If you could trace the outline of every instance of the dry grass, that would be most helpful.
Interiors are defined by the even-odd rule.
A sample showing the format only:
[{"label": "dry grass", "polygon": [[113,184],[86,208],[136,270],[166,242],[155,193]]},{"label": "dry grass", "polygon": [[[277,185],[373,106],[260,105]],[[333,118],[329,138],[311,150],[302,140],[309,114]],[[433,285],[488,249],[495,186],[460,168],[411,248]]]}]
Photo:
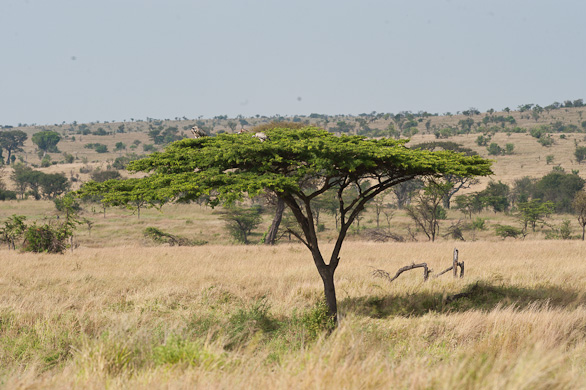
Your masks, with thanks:
[{"label": "dry grass", "polygon": [[[501,389],[565,389],[586,387],[586,291],[584,287],[586,246],[581,242],[535,241],[516,243],[477,243],[373,244],[352,242],[345,246],[336,279],[342,326],[331,335],[312,337],[308,323],[298,320],[315,312],[314,305],[321,295],[320,281],[307,250],[300,245],[258,246],[207,246],[191,248],[144,248],[136,246],[82,249],[67,255],[37,255],[0,251],[0,382],[6,388],[310,388]],[[455,281],[448,274],[424,284],[420,272],[405,273],[391,285],[370,275],[371,266],[392,271],[411,262],[426,261],[437,271],[449,265],[454,244],[460,249],[460,259],[466,262],[467,278]],[[469,289],[478,282],[474,295],[445,305],[443,297]]]},{"label": "dry grass", "polygon": [[[528,389],[586,389],[586,264],[586,245],[581,241],[542,241],[545,229],[521,241],[502,241],[494,236],[494,224],[516,224],[512,215],[481,213],[489,229],[464,235],[470,242],[456,243],[443,239],[435,243],[374,244],[363,242],[360,235],[349,235],[336,278],[341,324],[330,336],[322,332],[320,301],[322,285],[306,248],[286,242],[275,247],[231,245],[221,222],[210,209],[192,205],[168,205],[162,214],[155,210],[142,210],[140,220],[128,210],[108,209],[103,219],[99,206],[87,206],[83,216],[94,222],[91,232],[83,225],[75,235],[80,248],[64,255],[28,254],[0,250],[0,387],[9,389],[48,388],[265,388]],[[548,155],[568,171],[582,168],[572,160],[575,143],[584,144],[584,134],[571,134],[545,149],[531,135],[497,133],[492,140],[500,145],[515,143],[515,155],[495,158],[495,179],[511,184],[522,176],[542,177],[552,169],[544,157]],[[133,133],[63,139],[58,148],[103,169],[118,155],[114,153],[100,155],[82,147],[87,142],[107,143],[111,151],[119,140],[130,145],[135,138],[149,144],[145,123],[126,124]],[[453,280],[449,274],[423,283],[421,270],[404,273],[391,284],[371,276],[373,266],[393,273],[400,267],[425,260],[436,272],[450,266],[453,246],[460,248],[460,259],[466,263],[466,279]],[[35,220],[57,214],[51,201],[0,201],[0,222],[15,213]],[[144,228],[151,225],[177,235],[210,242],[202,247],[155,247],[141,236]],[[538,123],[513,112],[519,126],[528,127],[557,120],[579,125],[583,109],[563,109],[544,116]],[[335,234],[333,217],[321,214],[326,229],[319,238],[327,247]],[[394,232],[405,235],[410,220],[399,210],[392,220]],[[486,149],[475,144],[477,134],[450,138],[486,156]],[[53,165],[43,171],[76,175],[84,164]],[[463,116],[430,118],[433,126],[455,125]],[[25,148],[28,162],[38,163],[30,137]],[[363,217],[362,227],[375,227],[372,210]],[[451,209],[442,229],[463,216]],[[469,297],[446,303],[446,296],[468,291]],[[270,222],[268,215],[252,240],[257,241]],[[435,139],[432,135],[413,136],[412,144]],[[553,225],[570,218],[577,235],[577,223],[569,216],[556,216]],[[115,129],[118,124],[93,124],[92,128]],[[382,121],[372,125],[383,129],[389,123]],[[10,168],[1,173],[6,184]],[[486,179],[471,191],[483,189]]]}]

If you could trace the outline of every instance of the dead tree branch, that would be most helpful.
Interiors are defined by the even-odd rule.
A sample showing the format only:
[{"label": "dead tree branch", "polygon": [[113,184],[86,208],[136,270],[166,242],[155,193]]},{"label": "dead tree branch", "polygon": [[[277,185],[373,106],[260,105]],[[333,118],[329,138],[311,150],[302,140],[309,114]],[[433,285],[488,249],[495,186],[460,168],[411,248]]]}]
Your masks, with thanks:
[{"label": "dead tree branch", "polygon": [[429,269],[426,263],[422,263],[416,264],[414,263],[410,265],[400,268],[392,278],[389,273],[381,269],[375,269],[372,273],[373,277],[378,277],[386,279],[390,283],[396,279],[404,272],[418,268],[424,268],[424,281],[427,281],[432,270]]}]

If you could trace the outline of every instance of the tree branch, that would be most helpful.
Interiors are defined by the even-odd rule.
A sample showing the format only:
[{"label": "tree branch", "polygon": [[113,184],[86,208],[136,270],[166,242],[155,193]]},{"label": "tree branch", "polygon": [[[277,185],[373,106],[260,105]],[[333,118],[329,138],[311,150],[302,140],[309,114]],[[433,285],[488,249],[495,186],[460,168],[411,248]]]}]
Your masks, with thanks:
[{"label": "tree branch", "polygon": [[427,281],[432,270],[429,269],[426,263],[421,263],[417,264],[413,263],[411,265],[400,268],[392,278],[389,273],[381,269],[375,269],[372,273],[373,277],[378,277],[386,279],[390,283],[396,279],[404,272],[418,268],[424,268],[424,281]]}]

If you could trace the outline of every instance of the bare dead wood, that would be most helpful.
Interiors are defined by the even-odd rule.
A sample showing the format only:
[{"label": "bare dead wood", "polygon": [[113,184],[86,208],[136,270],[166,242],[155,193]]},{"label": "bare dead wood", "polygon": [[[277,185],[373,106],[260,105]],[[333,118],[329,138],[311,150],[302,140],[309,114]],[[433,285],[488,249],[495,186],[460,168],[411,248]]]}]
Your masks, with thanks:
[{"label": "bare dead wood", "polygon": [[458,252],[457,248],[455,248],[453,254],[453,266],[452,264],[453,271],[453,277],[456,278],[457,278],[458,259]]},{"label": "bare dead wood", "polygon": [[427,281],[432,270],[429,269],[426,263],[422,263],[416,264],[414,263],[410,265],[400,268],[392,278],[389,273],[381,269],[376,269],[371,273],[375,277],[379,277],[385,279],[390,283],[396,279],[404,272],[418,268],[424,268],[424,281]]},{"label": "bare dead wood", "polygon": [[453,265],[448,268],[440,272],[433,277],[437,278],[446,273],[453,270],[453,274],[454,278],[458,277],[457,273],[458,269],[459,266],[460,270],[460,278],[464,278],[464,262],[459,262],[458,259],[459,252],[457,248],[454,249],[453,261]]},{"label": "bare dead wood", "polygon": [[436,278],[452,270],[453,270],[453,266],[450,266],[450,267],[446,269],[435,275],[435,279]]},{"label": "bare dead wood", "polygon": [[368,239],[377,242],[386,242],[390,240],[393,240],[397,242],[404,242],[405,238],[397,234],[390,232],[385,231],[381,229],[369,229],[363,233]]},{"label": "bare dead wood", "polygon": [[[396,279],[404,272],[418,268],[424,268],[424,281],[428,280],[429,276],[433,271],[427,267],[427,263],[421,263],[417,264],[413,263],[410,265],[406,266],[399,269],[393,277],[388,273],[384,270],[374,268],[372,275],[375,277],[379,277],[385,279],[390,283]],[[460,269],[460,278],[463,278],[464,274],[464,262],[458,262],[458,250],[456,247],[454,250],[453,265],[434,276],[436,278],[452,270],[454,277],[457,277],[457,272],[459,266]]]}]

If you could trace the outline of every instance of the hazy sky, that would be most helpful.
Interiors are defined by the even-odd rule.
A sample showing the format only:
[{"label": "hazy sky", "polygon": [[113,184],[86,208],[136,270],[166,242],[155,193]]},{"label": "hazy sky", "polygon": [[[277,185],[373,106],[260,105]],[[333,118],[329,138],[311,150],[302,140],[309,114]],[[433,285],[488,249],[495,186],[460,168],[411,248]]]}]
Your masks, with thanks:
[{"label": "hazy sky", "polygon": [[361,1],[331,0],[209,0],[0,0],[0,125],[27,123],[43,124],[113,120],[227,115],[348,114],[409,111],[452,112],[474,107],[483,111],[528,103],[542,104],[586,97],[586,0],[450,0]]}]

